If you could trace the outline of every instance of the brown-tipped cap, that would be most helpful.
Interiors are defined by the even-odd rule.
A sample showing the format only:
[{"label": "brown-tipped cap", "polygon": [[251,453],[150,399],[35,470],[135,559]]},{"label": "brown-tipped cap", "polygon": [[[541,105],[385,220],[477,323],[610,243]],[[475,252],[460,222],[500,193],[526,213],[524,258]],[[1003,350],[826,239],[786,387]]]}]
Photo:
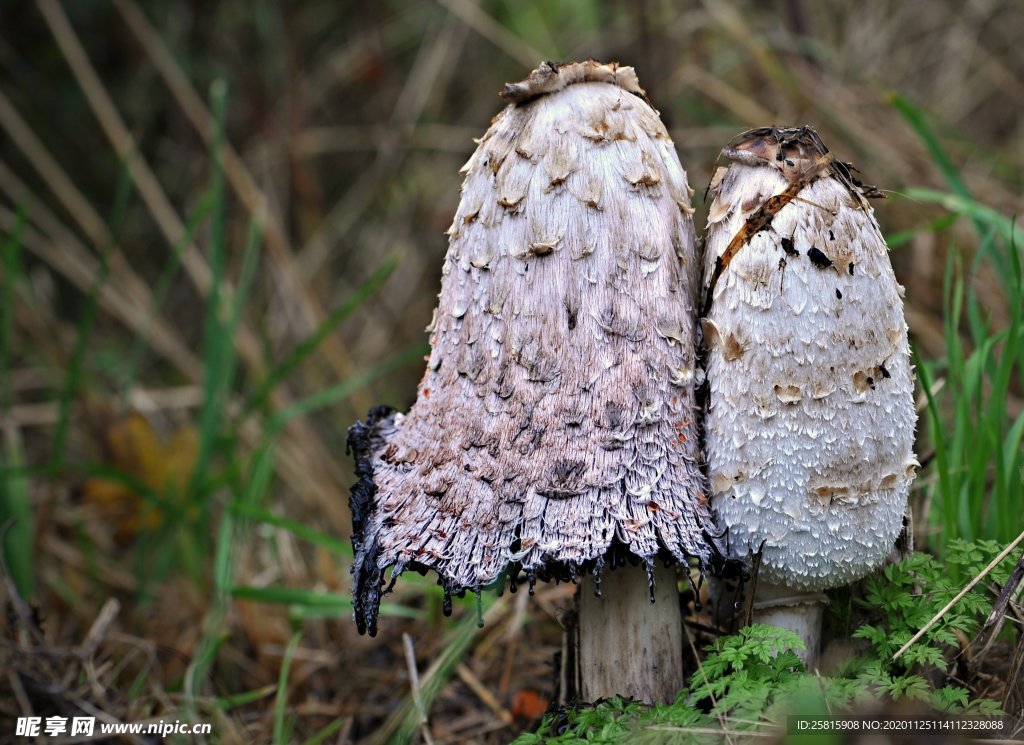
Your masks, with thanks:
[{"label": "brown-tipped cap", "polygon": [[812,180],[821,176],[829,176],[840,179],[855,196],[870,198],[881,198],[885,195],[872,186],[864,184],[851,173],[856,169],[832,156],[813,127],[807,125],[793,128],[764,127],[747,130],[736,137],[722,150],[721,156],[738,163],[773,167],[782,173],[790,183]]},{"label": "brown-tipped cap", "polygon": [[512,103],[521,104],[532,100],[541,96],[556,92],[576,83],[591,82],[610,83],[638,96],[646,101],[646,94],[639,84],[634,68],[630,66],[620,66],[618,62],[602,63],[591,59],[579,62],[561,63],[545,61],[524,80],[516,83],[507,83],[499,95]]}]

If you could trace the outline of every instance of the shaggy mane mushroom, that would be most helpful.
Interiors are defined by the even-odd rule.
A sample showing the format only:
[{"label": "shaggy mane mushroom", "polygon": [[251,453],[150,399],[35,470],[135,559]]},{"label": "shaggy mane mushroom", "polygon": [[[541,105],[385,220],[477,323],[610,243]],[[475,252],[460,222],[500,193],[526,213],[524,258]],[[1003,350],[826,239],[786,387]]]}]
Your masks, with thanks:
[{"label": "shaggy mane mushroom", "polygon": [[853,582],[884,563],[903,528],[909,489],[915,473],[913,376],[900,286],[894,277],[886,245],[867,199],[880,194],[851,176],[851,167],[835,159],[812,128],[764,128],[747,131],[721,152],[727,163],[713,175],[704,260],[706,283],[703,324],[709,394],[705,431],[712,504],[734,560],[761,555],[754,616],[759,621],[791,628],[805,639],[808,668],[816,662],[824,590]]},{"label": "shaggy mane mushroom", "polygon": [[[356,457],[359,480],[352,492],[355,617],[360,630],[374,634],[387,569],[393,581],[406,569],[436,572],[447,596],[512,581],[587,581],[580,604],[580,666],[598,658],[604,672],[581,669],[581,697],[591,700],[617,692],[651,700],[672,699],[682,683],[681,628],[676,574],[660,564],[710,560],[708,498],[701,473],[694,389],[699,373],[695,356],[697,275],[690,189],[665,127],[645,97],[632,68],[590,61],[563,65],[545,63],[522,82],[506,86],[503,96],[511,102],[495,119],[465,167],[460,203],[450,230],[439,301],[430,330],[431,351],[415,404],[407,415],[380,407],[350,430],[349,445]],[[619,635],[614,651],[602,635]],[[641,668],[631,683],[626,668]],[[620,569],[635,562],[644,570]]]}]

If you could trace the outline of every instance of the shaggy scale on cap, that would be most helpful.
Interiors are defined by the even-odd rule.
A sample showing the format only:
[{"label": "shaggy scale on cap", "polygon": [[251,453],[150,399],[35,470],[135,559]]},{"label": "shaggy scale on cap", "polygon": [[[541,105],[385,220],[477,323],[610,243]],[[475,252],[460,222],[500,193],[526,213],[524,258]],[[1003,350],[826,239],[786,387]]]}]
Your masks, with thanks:
[{"label": "shaggy scale on cap", "polygon": [[576,580],[584,571],[599,573],[607,557],[636,557],[650,568],[657,554],[679,561],[709,559],[707,497],[700,469],[697,418],[694,401],[697,273],[689,186],[666,129],[644,98],[632,68],[590,61],[559,66],[546,62],[525,81],[507,86],[503,95],[513,103],[497,116],[465,167],[459,207],[451,227],[438,306],[430,328],[432,349],[415,404],[407,415],[380,408],[350,430],[349,444],[356,456],[359,482],[352,491],[355,614],[360,630],[373,634],[387,568],[394,578],[407,568],[436,571],[447,594],[475,591],[521,569],[529,580]]},{"label": "shaggy scale on cap", "polygon": [[743,134],[722,154],[731,163],[713,177],[704,259],[706,294],[704,323],[709,401],[705,430],[712,503],[720,526],[727,529],[733,559],[762,551],[760,575],[766,581],[802,590],[819,590],[846,584],[867,574],[885,560],[902,528],[909,488],[915,474],[913,376],[901,297],[884,240],[866,198],[879,194],[855,180],[848,165],[834,160],[811,127],[796,129],[757,129]]}]

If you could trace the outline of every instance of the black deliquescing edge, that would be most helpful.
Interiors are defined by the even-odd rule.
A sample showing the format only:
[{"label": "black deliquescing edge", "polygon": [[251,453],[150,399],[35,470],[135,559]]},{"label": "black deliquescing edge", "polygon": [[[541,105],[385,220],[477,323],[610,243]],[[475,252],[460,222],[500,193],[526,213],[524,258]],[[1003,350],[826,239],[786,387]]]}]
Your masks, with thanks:
[{"label": "black deliquescing edge", "polygon": [[378,610],[384,585],[384,570],[378,567],[380,549],[375,535],[367,546],[366,526],[376,507],[375,500],[377,488],[373,478],[373,467],[372,460],[375,442],[380,439],[380,423],[393,419],[396,410],[388,406],[377,406],[370,411],[365,422],[358,422],[349,428],[346,444],[346,452],[354,455],[357,480],[352,486],[349,501],[353,524],[352,542],[354,553],[354,561],[350,571],[353,576],[353,603],[355,620],[360,634],[376,635]]},{"label": "black deliquescing edge", "polygon": [[[352,486],[349,502],[353,523],[352,543],[355,557],[350,572],[353,576],[353,601],[354,617],[360,634],[376,635],[381,598],[389,591],[400,574],[409,569],[423,575],[434,571],[445,594],[444,615],[451,615],[451,596],[463,597],[467,591],[478,594],[487,589],[496,589],[499,595],[503,593],[507,581],[511,592],[516,592],[519,584],[527,584],[531,594],[537,581],[575,583],[588,573],[595,577],[596,592],[599,596],[602,571],[624,566],[642,564],[647,570],[653,598],[653,567],[656,560],[668,566],[681,563],[664,545],[653,556],[637,556],[615,537],[606,553],[599,557],[581,562],[568,562],[552,559],[535,568],[524,570],[520,562],[511,562],[494,580],[474,586],[463,586],[437,568],[415,561],[379,566],[381,551],[376,535],[367,535],[367,527],[376,507],[377,486],[374,480],[373,457],[384,444],[382,431],[393,420],[396,410],[388,406],[379,406],[370,410],[365,421],[356,423],[348,429],[346,452],[354,455],[357,480]],[[695,585],[687,573],[695,598],[699,604],[699,586],[708,570],[715,576],[737,572],[738,563],[729,559],[723,541],[728,539],[725,532],[715,534],[712,522],[702,530],[708,556],[685,555],[686,560],[696,559],[701,580]],[[385,589],[385,573],[392,568],[390,584]],[[518,537],[512,547],[513,552],[517,551]]]}]

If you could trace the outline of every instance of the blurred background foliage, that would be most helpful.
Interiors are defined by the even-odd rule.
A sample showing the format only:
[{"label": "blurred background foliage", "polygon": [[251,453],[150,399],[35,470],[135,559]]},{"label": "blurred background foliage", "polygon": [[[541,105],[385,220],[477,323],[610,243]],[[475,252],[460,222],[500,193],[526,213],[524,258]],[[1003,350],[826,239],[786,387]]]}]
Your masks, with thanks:
[{"label": "blurred background foliage", "polygon": [[[446,623],[430,579],[399,586],[379,640],[359,639],[347,617],[350,464],[344,455],[345,429],[378,402],[408,408],[414,396],[463,164],[502,103],[497,92],[545,59],[611,58],[633,66],[667,124],[695,191],[696,225],[704,224],[703,193],[722,145],[749,126],[813,124],[834,152],[891,196],[875,208],[890,243],[922,376],[918,536],[934,550],[953,537],[1010,540],[1021,527],[1021,293],[1018,257],[1024,150],[1024,5],[1008,1],[736,2],[469,0],[250,2],[185,0],[0,0],[0,343],[4,548],[9,616],[8,643],[3,652],[20,676],[0,683],[0,711],[68,712],[84,702],[125,722],[190,710],[228,741],[386,739],[418,725],[406,683],[401,631],[413,634],[438,742],[507,740],[542,711],[553,691],[552,658],[560,643],[558,618],[571,601],[571,587],[485,602],[488,628],[476,639],[473,600]],[[28,653],[51,645],[78,650],[69,659]]]}]

